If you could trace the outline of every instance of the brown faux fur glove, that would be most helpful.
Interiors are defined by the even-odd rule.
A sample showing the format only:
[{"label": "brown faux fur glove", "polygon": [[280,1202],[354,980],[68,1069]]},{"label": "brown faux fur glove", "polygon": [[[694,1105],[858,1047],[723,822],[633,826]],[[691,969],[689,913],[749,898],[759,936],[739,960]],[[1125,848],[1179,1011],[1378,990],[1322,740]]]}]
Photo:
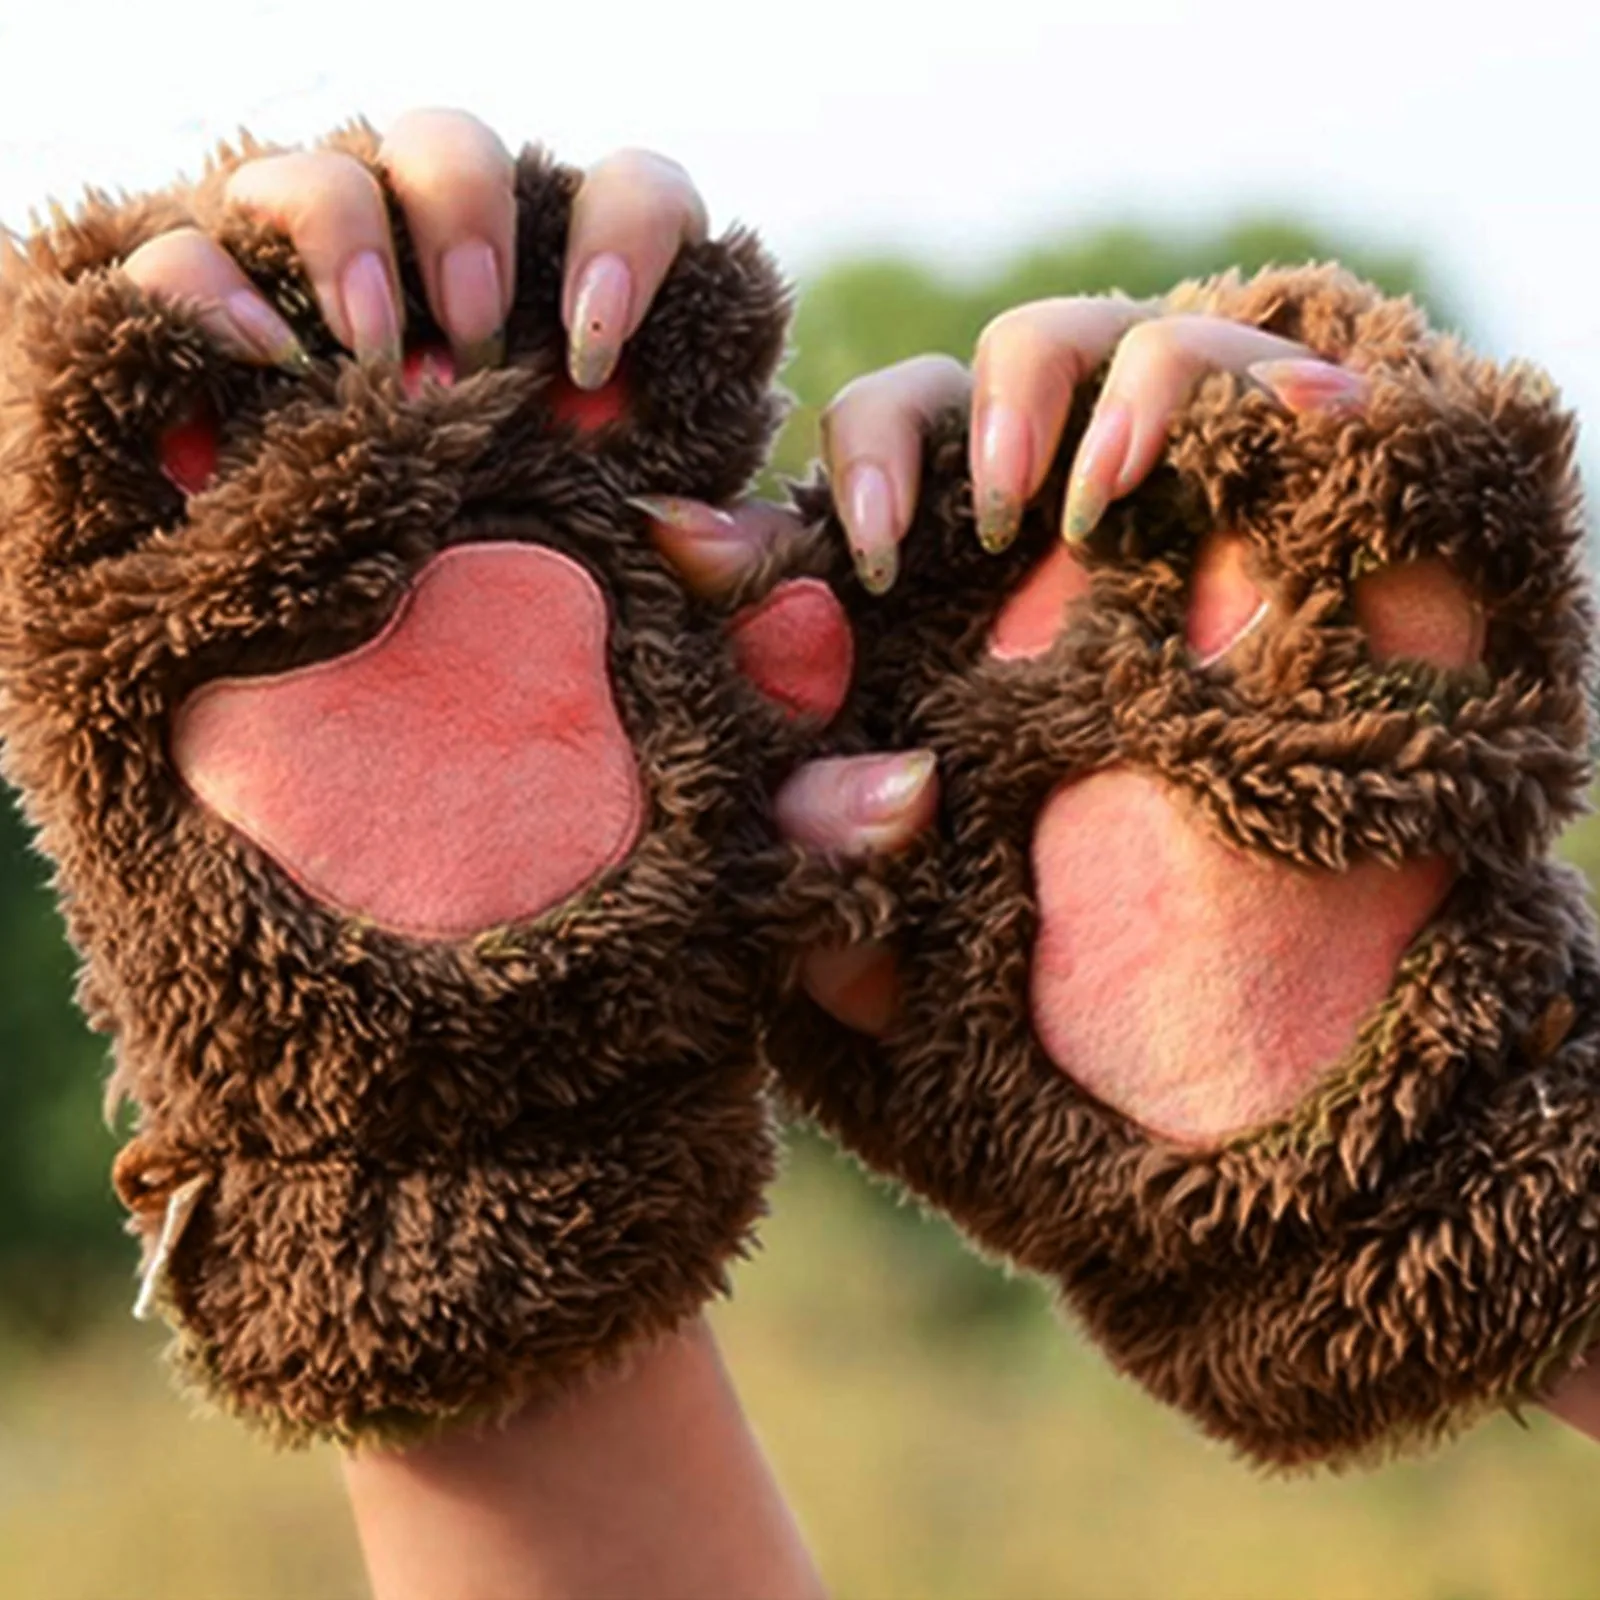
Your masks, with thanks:
[{"label": "brown faux fur glove", "polygon": [[[1532,1399],[1594,1339],[1600,1314],[1600,972],[1584,881],[1547,854],[1587,788],[1589,611],[1570,421],[1537,373],[1493,366],[1427,329],[1418,313],[1330,269],[1188,286],[1170,305],[1254,323],[1368,374],[1372,397],[1361,413],[1297,413],[1223,375],[1208,379],[1173,427],[1167,465],[1111,514],[1078,562],[1056,537],[1060,470],[1005,556],[986,555],[975,538],[961,417],[934,426],[898,587],[876,602],[845,578],[836,526],[818,548],[860,626],[845,748],[930,746],[940,756],[944,800],[936,835],[921,849],[828,883],[797,872],[808,933],[898,940],[904,1003],[882,1042],[854,1034],[799,997],[775,1026],[769,1048],[794,1098],[864,1158],[955,1218],[981,1246],[1052,1278],[1116,1364],[1249,1455],[1279,1465],[1348,1460],[1439,1435],[1491,1408]],[[1061,460],[1069,460],[1092,396],[1083,396]],[[825,523],[827,496],[811,489],[802,508]]]},{"label": "brown faux fur glove", "polygon": [[[685,248],[608,392],[580,397],[563,378],[558,290],[574,174],[527,153],[518,167],[517,290],[505,367],[454,383],[348,361],[332,345],[285,239],[244,218],[215,215],[220,172],[190,190],[87,209],[33,240],[4,270],[0,671],[6,768],[54,861],[92,1022],[116,1037],[111,1101],[133,1100],[139,1121],[115,1174],[145,1248],[147,1288],[177,1326],[182,1370],[225,1406],[285,1439],[401,1437],[455,1416],[491,1414],[568,1383],[693,1314],[747,1243],[774,1156],[754,1044],[771,849],[763,776],[786,765],[825,709],[771,664],[786,638],[843,621],[821,584],[782,585],[773,566],[725,607],[688,596],[653,550],[633,495],[729,499],[759,468],[782,409],[770,383],[783,346],[788,294],[749,236]],[[152,303],[115,269],[146,238],[191,220],[214,228],[315,357],[301,376],[245,368],[221,356],[185,311]],[[409,328],[437,340],[412,262],[403,258]],[[767,663],[768,699],[739,674]],[[370,159],[360,131],[340,142]]]}]

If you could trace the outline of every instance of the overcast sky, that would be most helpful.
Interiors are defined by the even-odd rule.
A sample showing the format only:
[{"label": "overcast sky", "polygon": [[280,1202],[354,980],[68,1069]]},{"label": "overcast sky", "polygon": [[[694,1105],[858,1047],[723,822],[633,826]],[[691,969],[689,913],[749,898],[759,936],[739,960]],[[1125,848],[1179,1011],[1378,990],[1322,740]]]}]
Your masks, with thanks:
[{"label": "overcast sky", "polygon": [[1427,254],[1485,346],[1542,361],[1587,418],[1586,460],[1600,455],[1600,5],[1474,3],[1114,0],[1098,5],[991,0],[968,7],[815,0],[717,5],[506,3],[452,0],[433,11],[320,3],[36,3],[14,22],[0,0],[0,219],[18,227],[41,198],[70,195],[85,183],[160,183],[239,123],[275,140],[307,137],[358,110],[381,122],[409,104],[459,104],[478,111],[512,144],[539,138],[567,159],[590,161],[620,143],[657,147],[689,166],[719,220],[756,223],[793,270],[860,245],[912,248],[959,270],[1018,244],[1116,216],[1190,223],[1261,208],[1284,209]]}]

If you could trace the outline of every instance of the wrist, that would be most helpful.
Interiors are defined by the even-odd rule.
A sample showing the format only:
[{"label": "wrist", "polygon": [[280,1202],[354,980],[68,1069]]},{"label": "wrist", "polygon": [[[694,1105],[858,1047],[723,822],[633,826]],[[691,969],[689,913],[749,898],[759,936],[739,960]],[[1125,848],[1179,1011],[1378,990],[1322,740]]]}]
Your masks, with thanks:
[{"label": "wrist", "polygon": [[456,1431],[405,1452],[370,1451],[345,1458],[346,1481],[376,1600],[543,1600],[583,1594],[623,1593],[646,1600],[653,1596],[814,1597],[822,1585],[744,1418],[707,1326],[698,1320],[678,1334],[637,1351],[625,1366],[550,1404],[525,1408],[500,1427]]}]

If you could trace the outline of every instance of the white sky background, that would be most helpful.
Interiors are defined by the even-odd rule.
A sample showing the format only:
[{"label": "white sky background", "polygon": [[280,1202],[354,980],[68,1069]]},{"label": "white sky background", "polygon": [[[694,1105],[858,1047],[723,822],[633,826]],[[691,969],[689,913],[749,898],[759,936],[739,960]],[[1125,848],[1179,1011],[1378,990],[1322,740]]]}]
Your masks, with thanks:
[{"label": "white sky background", "polygon": [[479,112],[513,145],[539,138],[565,159],[588,161],[623,143],[655,147],[685,162],[720,224],[736,218],[758,225],[792,271],[863,245],[913,250],[958,271],[1035,240],[1116,217],[1185,224],[1274,209],[1426,255],[1483,347],[1533,357],[1552,370],[1587,421],[1585,455],[1593,470],[1600,420],[1600,4],[1303,0],[1117,0],[914,5],[822,0],[681,5],[620,0],[448,0],[429,11],[414,5],[94,0],[47,5],[0,0],[0,220],[22,227],[31,204],[98,184],[160,184],[241,123],[280,141],[311,136],[358,110],[381,122],[411,104],[458,104]]}]

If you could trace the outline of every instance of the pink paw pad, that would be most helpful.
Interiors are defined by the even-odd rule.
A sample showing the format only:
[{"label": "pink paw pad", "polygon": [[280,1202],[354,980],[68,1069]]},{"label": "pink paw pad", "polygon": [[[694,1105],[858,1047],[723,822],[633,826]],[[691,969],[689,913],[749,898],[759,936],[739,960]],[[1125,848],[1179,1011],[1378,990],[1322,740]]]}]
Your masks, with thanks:
[{"label": "pink paw pad", "polygon": [[[1449,669],[1465,668],[1482,659],[1486,632],[1483,608],[1461,578],[1444,561],[1430,558],[1395,564],[1367,573],[1351,586],[1351,602],[1358,623],[1366,635],[1370,656],[1379,664],[1410,659]],[[1249,542],[1240,535],[1208,534],[1197,553],[1186,623],[1186,637],[1199,665],[1217,662],[1258,629],[1272,622],[1274,603],[1253,580]]]},{"label": "pink paw pad", "polygon": [[[1180,795],[1144,773],[1115,768],[1066,783],[1045,802],[1032,848],[1041,919],[1030,984],[1036,1033],[1051,1060],[1089,1093],[1153,1134],[1181,1144],[1208,1144],[1288,1115],[1344,1057],[1389,991],[1401,956],[1443,903],[1454,879],[1448,862],[1428,857],[1393,868],[1366,860],[1344,872],[1304,869],[1230,844]],[[1482,608],[1466,584],[1441,560],[1425,559],[1380,568],[1352,584],[1351,605],[1376,663],[1411,659],[1460,669],[1481,660],[1486,632]],[[1196,554],[1183,630],[1197,667],[1220,662],[1276,616],[1271,590],[1257,582],[1252,547],[1242,535],[1207,535]],[[990,635],[990,652],[1002,660],[1033,658],[1048,650],[1089,585],[1088,574],[1065,546],[1052,551],[1003,605]]]},{"label": "pink paw pad", "polygon": [[620,375],[613,378],[599,389],[591,391],[580,389],[563,374],[553,380],[547,396],[552,413],[558,420],[569,424],[582,433],[590,433],[620,421],[629,409],[630,397],[626,383]]},{"label": "pink paw pad", "polygon": [[1228,844],[1176,794],[1146,774],[1115,769],[1062,785],[1045,804],[1032,849],[1040,906],[1040,932],[1033,961],[1032,1002],[1036,1030],[1048,1055],[1073,1081],[1150,1132],[1183,1144],[1212,1142],[1290,1112],[1353,1045],[1363,1022],[1389,991],[1398,961],[1449,892],[1453,871],[1442,859],[1423,859],[1395,868],[1367,860],[1342,873],[1296,867]]},{"label": "pink paw pad", "polygon": [[196,414],[170,426],[162,433],[158,442],[158,459],[161,471],[185,496],[193,496],[202,492],[214,478],[219,456],[219,448],[216,425],[209,416]]},{"label": "pink paw pad", "polygon": [[815,578],[784,581],[760,602],[736,615],[729,627],[729,635],[739,669],[757,688],[795,716],[830,720],[845,703],[853,672],[854,640],[845,613],[829,587]]},{"label": "pink paw pad", "polygon": [[382,634],[345,656],[271,677],[214,680],[179,707],[171,739],[175,763],[189,791],[277,862],[309,895],[345,914],[418,938],[455,939],[537,916],[579,891],[630,853],[642,826],[645,804],[635,756],[613,700],[607,660],[608,613],[594,576],[562,553],[536,546],[481,543],[450,548],[428,563]]},{"label": "pink paw pad", "polygon": [[989,642],[990,653],[1000,660],[1032,659],[1047,652],[1064,627],[1070,607],[1090,592],[1089,574],[1067,545],[1061,543],[1046,556],[1004,603],[992,627]]}]

